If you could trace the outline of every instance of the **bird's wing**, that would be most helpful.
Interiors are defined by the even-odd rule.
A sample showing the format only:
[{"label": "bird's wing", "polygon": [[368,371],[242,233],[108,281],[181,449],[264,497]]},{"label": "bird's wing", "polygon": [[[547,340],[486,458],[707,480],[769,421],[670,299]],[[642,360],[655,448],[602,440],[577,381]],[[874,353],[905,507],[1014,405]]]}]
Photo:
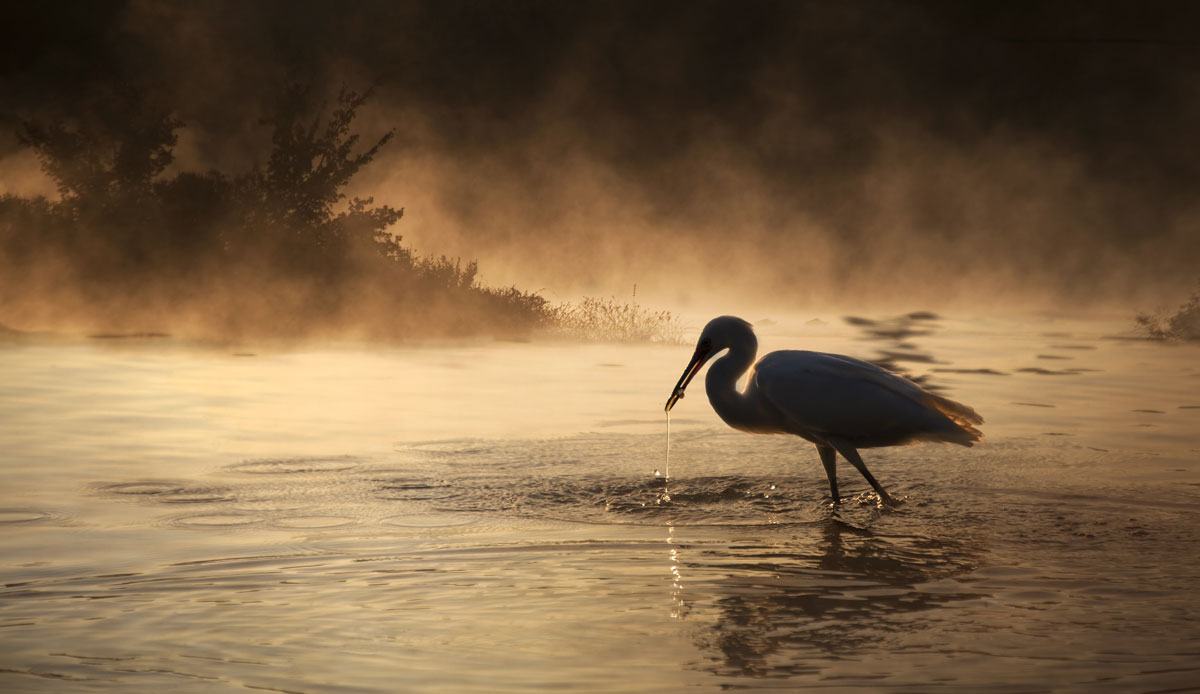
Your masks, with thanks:
[{"label": "bird's wing", "polygon": [[928,392],[913,382],[873,364],[845,356],[805,351],[782,351],[768,354],[755,367],[752,385],[795,433],[842,438],[863,446],[888,445],[919,439],[943,440],[969,445],[980,438],[979,432],[970,425],[983,421],[970,408]]}]

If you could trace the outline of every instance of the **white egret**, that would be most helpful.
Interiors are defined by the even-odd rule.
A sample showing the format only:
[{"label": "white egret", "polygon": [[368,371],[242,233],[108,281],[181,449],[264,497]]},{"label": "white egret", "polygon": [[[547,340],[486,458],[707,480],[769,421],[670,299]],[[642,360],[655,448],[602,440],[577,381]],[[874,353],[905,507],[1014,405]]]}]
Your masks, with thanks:
[{"label": "white egret", "polygon": [[[706,392],[715,411],[727,425],[747,433],[797,435],[815,444],[828,478],[834,504],[840,502],[835,465],[838,452],[863,475],[885,503],[891,497],[869,472],[857,450],[861,448],[890,446],[919,441],[947,442],[970,446],[984,439],[976,427],[984,421],[972,408],[926,391],[912,381],[873,364],[842,355],[790,350],[771,352],[754,364],[758,345],[751,324],[734,316],[722,316],[708,322],[701,334],[694,353],[664,408],[669,413],[700,368],[711,358],[726,349],[728,353],[713,363],[706,377]],[[744,393],[736,392],[736,381],[754,365]]]}]

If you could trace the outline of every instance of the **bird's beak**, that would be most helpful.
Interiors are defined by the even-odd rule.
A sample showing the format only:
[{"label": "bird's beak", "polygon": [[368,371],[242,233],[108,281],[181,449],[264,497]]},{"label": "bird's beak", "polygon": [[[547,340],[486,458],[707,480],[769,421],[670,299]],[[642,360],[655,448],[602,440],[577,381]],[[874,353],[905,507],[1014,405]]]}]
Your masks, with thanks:
[{"label": "bird's beak", "polygon": [[689,363],[685,369],[667,402],[664,411],[669,412],[673,407],[684,395],[684,391],[692,379],[707,360],[709,355],[709,349],[707,348],[698,346]]}]

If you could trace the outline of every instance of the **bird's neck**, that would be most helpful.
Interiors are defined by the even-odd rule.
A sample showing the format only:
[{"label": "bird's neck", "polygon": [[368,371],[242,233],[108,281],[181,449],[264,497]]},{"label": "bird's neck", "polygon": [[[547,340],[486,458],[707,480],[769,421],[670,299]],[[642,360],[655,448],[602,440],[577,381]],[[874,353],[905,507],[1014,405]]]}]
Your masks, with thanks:
[{"label": "bird's neck", "polygon": [[744,395],[736,390],[736,384],[739,378],[746,373],[753,363],[757,352],[756,340],[753,344],[742,345],[731,348],[726,355],[718,359],[710,366],[706,376],[706,392],[713,408],[723,421],[733,428],[749,431],[756,419],[752,406]]}]

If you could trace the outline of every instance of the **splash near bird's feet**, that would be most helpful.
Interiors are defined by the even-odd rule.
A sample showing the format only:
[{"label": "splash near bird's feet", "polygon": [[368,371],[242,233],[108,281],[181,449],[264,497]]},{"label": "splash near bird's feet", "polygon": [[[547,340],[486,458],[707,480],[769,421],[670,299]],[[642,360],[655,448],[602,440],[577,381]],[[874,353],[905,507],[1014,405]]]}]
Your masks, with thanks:
[{"label": "splash near bird's feet", "polygon": [[873,506],[882,510],[896,510],[907,502],[908,498],[906,495],[899,495],[887,494],[881,495],[873,491],[866,491],[853,498],[859,503],[866,506]]},{"label": "splash near bird's feet", "polygon": [[872,507],[886,511],[896,510],[907,503],[910,498],[906,495],[896,495],[890,494],[883,496],[872,490],[867,490],[851,496],[840,496],[836,499],[830,499],[822,505],[836,512],[842,508],[844,504],[853,504],[863,507]]}]

